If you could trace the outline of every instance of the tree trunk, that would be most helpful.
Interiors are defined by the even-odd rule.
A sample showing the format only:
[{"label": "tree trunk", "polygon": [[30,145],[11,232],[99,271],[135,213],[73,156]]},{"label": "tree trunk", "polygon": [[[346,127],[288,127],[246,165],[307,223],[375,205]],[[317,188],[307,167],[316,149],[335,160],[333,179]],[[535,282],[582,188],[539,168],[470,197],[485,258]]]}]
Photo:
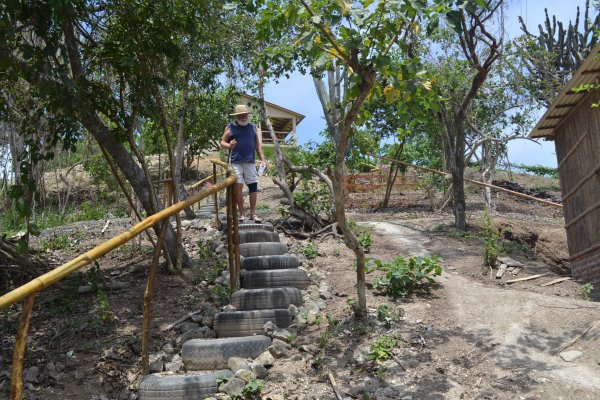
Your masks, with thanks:
[{"label": "tree trunk", "polygon": [[[400,167],[399,163],[390,162],[390,168],[387,179],[386,184],[386,189],[385,193],[384,198],[380,206],[381,207],[386,209],[389,205],[389,201],[395,180],[397,176]],[[392,158],[398,160],[403,151],[404,139],[398,146]]]},{"label": "tree trunk", "polygon": [[[178,122],[177,139],[175,161],[175,167],[174,171],[179,200],[182,200],[188,197],[182,181],[182,174],[185,144],[184,134],[185,122],[185,117],[187,110],[187,102],[189,94],[188,78],[186,75],[186,84],[183,91],[181,108],[179,114]],[[183,210],[188,219],[193,219],[197,217],[191,207],[187,207]]]}]

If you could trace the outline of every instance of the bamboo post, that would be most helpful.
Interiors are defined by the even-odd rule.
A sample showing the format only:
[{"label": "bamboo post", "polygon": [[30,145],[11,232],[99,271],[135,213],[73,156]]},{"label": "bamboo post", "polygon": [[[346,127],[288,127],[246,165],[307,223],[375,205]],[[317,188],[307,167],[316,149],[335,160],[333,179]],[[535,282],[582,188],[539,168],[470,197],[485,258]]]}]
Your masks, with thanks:
[{"label": "bamboo post", "polygon": [[144,295],[143,327],[142,330],[142,375],[145,376],[149,374],[149,345],[150,323],[151,305],[155,279],[157,273],[161,250],[164,246],[164,241],[169,223],[169,218],[166,218],[162,224],[157,243],[154,250],[152,262],[149,272],[146,289]]},{"label": "bamboo post", "polygon": [[31,294],[25,299],[23,308],[21,321],[18,329],[13,353],[12,366],[11,389],[11,400],[23,400],[23,369],[26,345],[26,340],[29,328],[32,310],[36,293]]},{"label": "bamboo post", "polygon": [[238,218],[237,213],[237,202],[235,198],[235,193],[232,186],[232,208],[233,230],[234,258],[235,270],[235,289],[239,289],[240,279],[241,263],[240,259],[239,238]]},{"label": "bamboo post", "polygon": [[[220,228],[219,213],[218,194],[216,191],[214,194],[215,211],[215,215],[216,229],[219,230]],[[213,184],[217,184],[217,175],[216,164],[213,164]]]},{"label": "bamboo post", "polygon": [[228,187],[226,193],[227,219],[227,236],[228,254],[228,258],[230,278],[230,287],[232,290],[236,288],[235,281],[234,253],[233,248],[233,240],[232,235],[233,229],[232,210],[235,206],[233,196],[233,191],[231,187]]}]

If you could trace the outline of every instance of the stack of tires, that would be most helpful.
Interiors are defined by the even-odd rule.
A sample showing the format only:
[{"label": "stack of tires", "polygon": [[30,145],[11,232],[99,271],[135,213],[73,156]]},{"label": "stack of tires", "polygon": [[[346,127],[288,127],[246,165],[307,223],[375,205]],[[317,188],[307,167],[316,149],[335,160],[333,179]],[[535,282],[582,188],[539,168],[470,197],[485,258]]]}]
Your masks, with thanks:
[{"label": "stack of tires", "polygon": [[270,224],[259,224],[247,222],[239,224],[239,240],[242,259],[241,289],[232,294],[231,303],[237,310],[216,313],[214,317],[214,328],[217,339],[192,339],[182,344],[181,355],[187,373],[177,375],[154,374],[146,377],[140,386],[139,399],[195,400],[210,396],[218,391],[216,378],[232,376],[233,372],[227,369],[229,357],[255,358],[271,345],[271,338],[264,336],[263,325],[270,321],[280,328],[287,328],[292,322],[292,317],[287,308],[292,304],[299,306],[303,303],[301,289],[307,288],[309,284],[306,272],[298,268],[298,260],[295,256],[287,255],[287,246],[280,242],[279,237]]}]

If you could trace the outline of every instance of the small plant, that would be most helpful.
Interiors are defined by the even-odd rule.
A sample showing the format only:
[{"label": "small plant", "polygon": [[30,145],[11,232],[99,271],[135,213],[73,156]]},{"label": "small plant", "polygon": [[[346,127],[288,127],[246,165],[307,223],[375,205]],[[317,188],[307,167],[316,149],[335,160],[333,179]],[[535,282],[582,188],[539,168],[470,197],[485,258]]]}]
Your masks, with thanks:
[{"label": "small plant", "polygon": [[198,258],[201,260],[205,260],[214,258],[215,254],[215,252],[208,240],[200,239],[198,242]]},{"label": "small plant", "polygon": [[374,361],[378,364],[387,360],[393,357],[393,351],[401,337],[400,337],[399,333],[395,335],[384,335],[380,337],[372,344],[370,348],[370,352],[368,356],[368,360]]},{"label": "small plant", "polygon": [[327,315],[328,324],[325,330],[321,332],[319,339],[319,347],[323,349],[327,347],[331,338],[334,335],[336,327],[339,325],[339,321],[334,320],[330,315]]},{"label": "small plant", "polygon": [[586,300],[590,300],[590,294],[594,287],[592,284],[588,283],[581,286],[580,290],[582,297]]},{"label": "small plant", "polygon": [[229,288],[229,286],[216,285],[210,288],[210,290],[211,296],[224,302],[229,302],[231,298],[232,291],[233,290]]},{"label": "small plant", "polygon": [[264,203],[258,203],[256,207],[257,211],[265,211],[270,209],[270,206],[268,204]]},{"label": "small plant", "polygon": [[358,239],[361,246],[367,254],[370,250],[371,245],[372,247],[373,241],[372,236],[370,232],[366,231],[364,231],[359,234]]},{"label": "small plant", "polygon": [[66,234],[56,234],[46,238],[42,239],[40,243],[43,250],[47,252],[53,250],[65,250],[71,247],[71,238]]},{"label": "small plant", "polygon": [[250,379],[246,384],[242,392],[242,399],[252,400],[255,399],[261,399],[261,393],[264,387],[263,381],[256,379]]},{"label": "small plant", "polygon": [[388,296],[394,298],[406,297],[416,290],[426,288],[436,282],[434,277],[440,276],[442,272],[442,267],[438,264],[443,260],[438,257],[412,257],[407,260],[402,257],[396,257],[393,261],[385,263],[378,259],[369,259],[366,272],[370,273],[376,270],[384,273],[384,276],[374,282],[373,287]]},{"label": "small plant", "polygon": [[486,210],[483,215],[483,224],[484,234],[483,239],[485,247],[483,257],[485,266],[494,267],[496,263],[497,258],[501,250],[500,239],[500,232],[493,226],[493,222],[491,217],[488,211]]},{"label": "small plant", "polygon": [[391,328],[391,326],[401,318],[403,314],[403,310],[396,311],[387,304],[380,304],[377,309],[377,317],[379,321],[383,322],[386,328]]},{"label": "small plant", "polygon": [[303,254],[306,258],[311,259],[315,258],[319,254],[319,250],[317,246],[313,243],[309,242],[310,243],[303,247],[299,250],[301,254]]}]

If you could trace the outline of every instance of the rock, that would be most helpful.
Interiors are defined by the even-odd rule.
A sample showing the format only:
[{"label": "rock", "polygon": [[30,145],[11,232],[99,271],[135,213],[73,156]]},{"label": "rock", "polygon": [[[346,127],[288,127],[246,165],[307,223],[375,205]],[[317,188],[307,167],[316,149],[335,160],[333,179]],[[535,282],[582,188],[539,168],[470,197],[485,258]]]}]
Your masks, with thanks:
[{"label": "rock", "polygon": [[215,279],[214,283],[220,285],[227,285],[228,281],[228,279],[222,276],[220,276]]},{"label": "rock", "polygon": [[181,357],[178,353],[172,358],[171,362],[166,363],[165,366],[165,370],[171,372],[178,372],[182,370],[184,365]]},{"label": "rock", "polygon": [[290,315],[295,316],[298,314],[299,310],[297,306],[293,304],[290,304],[287,309],[290,314]]},{"label": "rock", "polygon": [[255,363],[259,363],[267,368],[272,367],[275,360],[275,359],[268,349],[255,359]]},{"label": "rock", "polygon": [[251,365],[251,369],[252,371],[258,379],[263,379],[268,375],[268,371],[266,367],[262,364],[258,362],[254,361]]},{"label": "rock", "polygon": [[523,267],[523,264],[509,257],[498,257],[497,260],[499,263],[508,265],[506,266],[508,267]]},{"label": "rock", "polygon": [[331,289],[331,287],[329,283],[325,281],[322,281],[320,285],[318,290],[319,292],[319,297],[326,300],[332,298]]},{"label": "rock", "polygon": [[316,314],[310,313],[309,313],[306,318],[306,323],[309,325],[314,325],[316,322]]},{"label": "rock", "polygon": [[566,362],[570,362],[574,361],[582,356],[583,356],[583,352],[579,351],[565,351],[567,352],[562,352],[558,355]]},{"label": "rock", "polygon": [[231,396],[241,396],[246,383],[243,379],[233,377],[228,380],[228,382],[220,386],[219,389],[224,392]]},{"label": "rock", "polygon": [[149,355],[149,372],[152,373],[162,372],[164,368],[164,360],[166,356],[166,354],[163,350],[158,353]]},{"label": "rock", "polygon": [[61,375],[58,371],[56,364],[52,362],[48,362],[46,365],[46,371],[49,377],[53,379],[58,381],[61,377]]},{"label": "rock", "polygon": [[114,347],[111,347],[103,350],[100,359],[105,360],[114,360],[118,361],[121,360],[121,357],[115,349]]},{"label": "rock", "polygon": [[307,325],[307,321],[306,314],[298,314],[294,317],[293,321],[293,325]]},{"label": "rock", "polygon": [[248,361],[244,358],[238,357],[232,357],[228,359],[228,368],[232,371],[237,371],[241,369],[251,370],[250,369],[250,365]]},{"label": "rock", "polygon": [[290,332],[285,329],[278,328],[272,333],[272,337],[273,339],[277,339],[282,341],[288,343],[290,342],[290,338],[292,335]]},{"label": "rock", "polygon": [[39,369],[36,365],[31,367],[23,370],[23,381],[26,382],[39,383],[39,376],[38,378],[39,373]]},{"label": "rock", "polygon": [[208,327],[211,328],[213,327],[214,316],[217,311],[212,305],[208,304],[206,304],[203,308],[202,317],[203,315],[203,324]]},{"label": "rock", "polygon": [[176,351],[171,343],[167,343],[163,346],[162,350],[167,354],[172,354]]},{"label": "rock", "polygon": [[234,306],[230,304],[229,304],[224,307],[223,306],[223,311],[226,312],[238,311],[236,310],[238,309]]},{"label": "rock", "polygon": [[267,321],[263,326],[263,330],[265,334],[265,335],[270,336],[273,334],[278,327],[271,321]]},{"label": "rock", "polygon": [[193,322],[183,322],[178,328],[180,333],[182,334],[197,328],[200,326],[197,323]]},{"label": "rock", "polygon": [[223,254],[227,252],[227,247],[223,244],[219,244],[219,245],[215,250],[215,252],[219,254]]},{"label": "rock", "polygon": [[204,317],[200,314],[194,314],[191,316],[191,320],[196,323],[200,325],[204,323],[203,322]]},{"label": "rock", "polygon": [[290,333],[297,336],[307,328],[309,326],[305,323],[295,322],[294,323],[286,328]]},{"label": "rock", "polygon": [[190,226],[192,223],[192,221],[184,219],[182,220],[181,221],[181,227],[187,230]]},{"label": "rock", "polygon": [[285,357],[289,357],[290,351],[291,346],[285,342],[277,339],[274,339],[272,344],[271,345],[268,349],[272,356],[276,359],[282,358]]},{"label": "rock", "polygon": [[361,364],[367,361],[368,359],[368,354],[363,351],[358,351],[354,353],[352,357],[355,363],[360,364]]},{"label": "rock", "polygon": [[251,370],[247,369],[240,369],[235,372],[234,378],[235,377],[243,380],[247,383],[251,380],[256,378],[256,376]]},{"label": "rock", "polygon": [[378,389],[375,393],[375,400],[397,400],[403,398],[401,393],[405,390],[404,386],[398,385],[394,385],[396,386],[391,386],[384,388]]},{"label": "rock", "polygon": [[311,314],[311,313],[316,315],[317,314],[320,312],[320,308],[317,302],[313,301],[309,301],[305,303],[305,305],[301,308],[305,309],[307,314]]},{"label": "rock", "polygon": [[131,394],[132,394],[129,390],[125,389],[120,391],[117,397],[117,400],[127,400],[129,399]]},{"label": "rock", "polygon": [[187,332],[179,336],[176,340],[176,345],[180,345],[184,343],[189,340],[194,339],[215,338],[215,332],[207,326],[203,326]]}]

